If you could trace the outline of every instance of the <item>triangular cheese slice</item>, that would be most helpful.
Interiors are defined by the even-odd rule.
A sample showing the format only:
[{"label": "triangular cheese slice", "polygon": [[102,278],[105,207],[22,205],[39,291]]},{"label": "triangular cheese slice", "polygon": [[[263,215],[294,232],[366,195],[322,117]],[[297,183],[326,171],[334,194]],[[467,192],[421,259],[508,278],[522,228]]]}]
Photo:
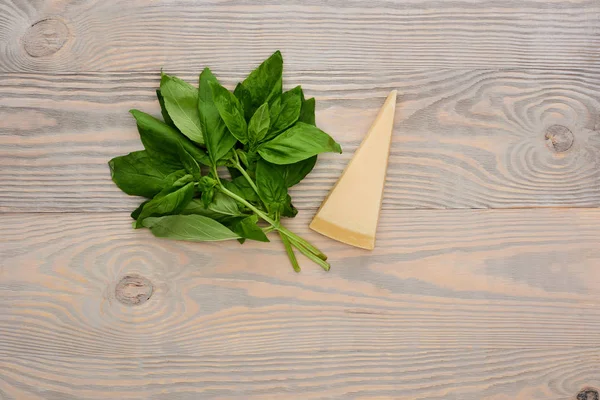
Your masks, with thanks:
[{"label": "triangular cheese slice", "polygon": [[336,184],[324,201],[310,225],[310,228],[324,235],[347,244],[358,247],[372,250],[375,245],[375,237],[382,200],[394,121],[397,91],[392,91],[388,97],[365,138]]}]

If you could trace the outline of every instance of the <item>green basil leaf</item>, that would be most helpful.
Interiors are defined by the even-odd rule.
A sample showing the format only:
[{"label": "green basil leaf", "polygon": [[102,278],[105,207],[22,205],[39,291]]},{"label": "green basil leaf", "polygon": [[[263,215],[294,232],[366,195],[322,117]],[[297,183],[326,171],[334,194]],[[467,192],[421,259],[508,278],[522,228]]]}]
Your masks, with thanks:
[{"label": "green basil leaf", "polygon": [[146,151],[136,151],[124,156],[116,157],[109,161],[109,165],[111,173],[112,179],[119,188],[124,192],[130,195],[136,195],[151,198],[171,183],[167,181],[167,176],[177,170],[177,168],[160,162],[151,158]]},{"label": "green basil leaf", "polygon": [[[184,170],[180,170],[173,173],[166,177],[166,182],[173,183],[166,187],[153,197],[155,199],[147,200],[140,204],[130,215],[134,220],[137,220],[142,211],[146,204],[153,200],[164,196],[172,192],[177,188],[181,187],[193,180],[191,175],[186,175]],[[134,224],[134,228],[137,226]]]},{"label": "green basil leaf", "polygon": [[213,200],[215,192],[215,187],[217,186],[217,182],[215,179],[208,176],[203,176],[198,182],[198,190],[202,191],[201,199],[205,207],[208,207]]},{"label": "green basil leaf", "polygon": [[[218,161],[217,160],[216,166],[222,166],[229,167],[233,166],[232,160],[233,156],[233,152],[236,150],[232,148]],[[237,139],[236,142],[237,144]]]},{"label": "green basil leaf", "polygon": [[262,140],[268,132],[270,127],[270,119],[269,108],[268,103],[265,103],[261,106],[260,106],[250,120],[248,127],[248,136],[250,147],[252,148]]},{"label": "green basil leaf", "polygon": [[270,118],[270,122],[271,124],[278,119],[279,115],[281,111],[281,96],[279,96],[269,103]]},{"label": "green basil leaf", "polygon": [[219,241],[239,238],[240,236],[229,229],[220,223],[206,216],[194,214],[195,215],[175,215],[160,217],[151,217],[144,220],[144,225],[150,229],[154,236],[176,240],[195,241],[199,242],[206,241]]},{"label": "green basil leaf", "polygon": [[144,205],[137,219],[136,227],[138,228],[142,227],[142,222],[145,218],[153,216],[160,216],[173,214],[177,214],[182,211],[193,198],[195,189],[194,184],[191,182],[184,186],[176,189],[166,194],[156,197]]},{"label": "green basil leaf", "polygon": [[214,197],[213,202],[208,207],[203,204],[201,200],[196,199],[192,200],[182,212],[182,214],[188,215],[189,214],[198,214],[206,216],[222,222],[230,220],[234,217],[244,217],[247,215],[241,212],[236,201],[221,193],[217,192]]},{"label": "green basil leaf", "polygon": [[247,152],[242,149],[237,149],[237,154],[239,158],[242,163],[246,168],[251,175],[253,170],[254,171],[256,166],[256,162],[259,157],[255,150],[251,150]]},{"label": "green basil leaf", "polygon": [[176,126],[173,121],[169,115],[165,105],[164,98],[161,93],[159,88],[156,91],[157,96],[161,109],[161,114],[163,117],[164,122],[168,125],[173,127],[177,127]]},{"label": "green basil leaf", "polygon": [[294,124],[298,120],[302,106],[302,90],[300,86],[298,86],[293,89],[282,94],[280,102],[280,109],[275,120],[271,121],[271,127],[268,134],[265,137],[265,141],[277,136],[281,132]]},{"label": "green basil leaf", "polygon": [[230,225],[231,230],[241,236],[241,238],[264,242],[268,242],[270,241],[262,229],[257,225],[258,219],[257,215],[253,215],[242,219],[236,220]]},{"label": "green basil leaf", "polygon": [[182,215],[187,215],[196,214],[205,216],[221,222],[226,218],[230,216],[220,214],[217,212],[213,211],[204,205],[201,199],[193,199],[181,212]]},{"label": "green basil leaf", "polygon": [[198,182],[198,190],[203,191],[210,188],[215,188],[213,187],[217,186],[217,181],[213,178],[209,176],[203,176]]},{"label": "green basil leaf", "polygon": [[199,78],[199,96],[198,107],[200,116],[200,120],[206,146],[213,166],[232,149],[236,142],[235,138],[230,132],[220,115],[218,110],[214,103],[212,90],[210,84],[212,82],[217,82],[216,78],[208,68],[205,68]]},{"label": "green basil leaf", "polygon": [[234,216],[243,216],[244,214],[240,210],[238,204],[235,200],[230,197],[223,194],[224,193],[217,192],[214,197],[214,201],[210,205],[208,208],[213,211],[223,215]]},{"label": "green basil leaf", "polygon": [[315,98],[309,98],[311,99],[303,100],[301,109],[298,121],[301,122],[316,126],[315,109]]},{"label": "green basil leaf", "polygon": [[172,186],[168,188],[163,189],[155,198],[164,196],[174,190],[174,189],[182,187],[186,185],[191,182],[194,182],[194,178],[191,174],[187,174],[173,182]]},{"label": "green basil leaf", "polygon": [[249,201],[253,202],[257,202],[260,200],[258,194],[250,184],[245,177],[241,176],[232,180],[233,184],[239,189],[241,193],[243,198]]},{"label": "green basil leaf", "polygon": [[151,201],[152,200],[147,200],[143,202],[130,214],[130,215],[132,219],[137,220],[143,208],[147,203]]},{"label": "green basil leaf", "polygon": [[198,187],[201,191],[205,189],[206,188],[212,188],[216,186],[218,182],[213,178],[209,176],[203,176],[198,182]]},{"label": "green basil leaf", "polygon": [[216,81],[211,81],[210,86],[212,90],[214,103],[218,110],[221,117],[229,130],[237,140],[244,144],[248,143],[247,123],[244,117],[244,111],[238,99],[228,90],[221,85]]},{"label": "green basil leaf", "polygon": [[237,149],[237,154],[243,165],[246,166],[247,169],[250,164],[250,162],[248,159],[248,153],[241,149]]},{"label": "green basil leaf", "polygon": [[[232,217],[225,221],[221,221],[224,225],[233,231],[239,234],[241,233],[234,230],[236,224],[237,224],[246,217]],[[245,237],[241,237],[236,240],[241,244],[245,244],[246,238]]]},{"label": "green basil leaf", "polygon": [[195,142],[200,144],[204,144],[204,140],[201,128],[199,112],[198,111],[198,91],[195,87],[184,81],[176,77],[162,74],[160,85],[160,92],[163,96],[165,105],[169,115],[179,130],[190,139]]},{"label": "green basil leaf", "polygon": [[198,163],[186,149],[180,144],[179,145],[180,159],[186,171],[196,180],[200,180],[201,176],[201,169]]},{"label": "green basil leaf", "polygon": [[175,129],[150,115],[137,110],[130,110],[136,121],[141,140],[149,156],[164,163],[181,168],[183,167],[180,158],[179,143],[192,155],[194,159],[207,166],[209,161],[205,152],[192,143],[191,141]]},{"label": "green basil leaf", "polygon": [[284,77],[280,76],[273,86],[271,90],[271,91],[267,97],[266,101],[270,104],[275,98],[280,97],[283,91],[283,78]]},{"label": "green basil leaf", "polygon": [[181,169],[174,172],[168,175],[165,179],[165,184],[162,190],[153,197],[154,198],[161,197],[169,193],[177,188],[181,187],[185,185],[190,182],[193,182],[193,177],[187,173],[185,169]]},{"label": "green basil leaf", "polygon": [[[219,166],[230,167],[232,166],[231,160],[224,158],[223,158],[217,162],[216,166],[219,167]],[[225,157],[227,157],[226,155]]]},{"label": "green basil leaf", "polygon": [[204,206],[208,208],[212,202],[215,194],[215,190],[213,187],[209,187],[202,191],[201,196],[201,200]]},{"label": "green basil leaf", "polygon": [[247,112],[251,116],[261,105],[275,97],[279,96],[282,92],[282,83],[283,59],[280,52],[278,50],[254,70],[250,74],[242,83],[247,90],[250,96],[251,102],[250,108]]},{"label": "green basil leaf", "polygon": [[284,203],[283,208],[281,213],[282,217],[293,218],[297,215],[298,211],[294,206],[291,201],[291,196],[288,195],[287,201]]},{"label": "green basil leaf", "polygon": [[296,163],[276,166],[276,167],[281,169],[284,179],[288,188],[293,186],[297,184],[301,181],[311,172],[315,165],[317,160],[317,156],[313,156],[305,160],[300,161]]},{"label": "green basil leaf", "polygon": [[163,190],[168,188],[172,186],[177,182],[179,182],[181,178],[185,177],[187,175],[187,171],[184,169],[180,169],[168,175],[166,178],[167,185],[163,186]]},{"label": "green basil leaf", "polygon": [[238,83],[234,91],[234,96],[238,99],[241,104],[244,111],[244,116],[247,121],[249,121],[253,115],[252,110],[252,98],[250,93],[246,87],[242,83]]},{"label": "green basil leaf", "polygon": [[258,161],[256,169],[256,183],[258,188],[259,194],[261,198],[267,206],[270,214],[276,216],[280,213],[287,199],[288,193],[284,178],[279,168],[273,168],[273,165],[262,159]]},{"label": "green basil leaf", "polygon": [[333,152],[342,153],[341,146],[326,133],[314,126],[301,122],[299,122],[270,141],[264,143],[258,147],[258,152],[263,159],[275,164],[288,164],[295,163],[324,152]]},{"label": "green basil leaf", "polygon": [[245,177],[242,176],[235,178],[231,181],[223,180],[221,181],[225,188],[248,201],[253,202],[258,202],[259,200],[258,194],[257,194],[247,181]]}]

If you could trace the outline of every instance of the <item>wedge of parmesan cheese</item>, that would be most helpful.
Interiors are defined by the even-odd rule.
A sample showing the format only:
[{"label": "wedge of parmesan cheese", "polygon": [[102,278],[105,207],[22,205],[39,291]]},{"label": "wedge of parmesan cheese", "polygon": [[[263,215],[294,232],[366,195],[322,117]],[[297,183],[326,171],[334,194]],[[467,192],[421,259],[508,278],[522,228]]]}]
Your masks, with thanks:
[{"label": "wedge of parmesan cheese", "polygon": [[311,223],[310,228],[324,235],[344,243],[361,248],[372,250],[375,245],[375,238],[381,206],[385,182],[395,114],[397,91],[391,91],[365,138],[341,176],[321,206]]}]

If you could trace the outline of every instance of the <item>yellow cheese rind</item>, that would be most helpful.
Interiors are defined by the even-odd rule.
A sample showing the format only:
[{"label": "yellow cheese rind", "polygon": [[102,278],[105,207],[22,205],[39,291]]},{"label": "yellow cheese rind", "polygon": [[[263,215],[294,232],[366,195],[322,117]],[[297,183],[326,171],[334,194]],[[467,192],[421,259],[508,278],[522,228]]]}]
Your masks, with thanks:
[{"label": "yellow cheese rind", "polygon": [[367,249],[373,250],[383,194],[393,127],[396,99],[396,91],[392,91],[389,95],[365,138],[339,179],[322,204],[311,224],[310,228],[324,235],[344,243]]},{"label": "yellow cheese rind", "polygon": [[352,246],[369,250],[373,250],[375,245],[375,238],[372,236],[349,230],[345,228],[335,225],[335,224],[321,219],[317,216],[313,220],[309,226],[312,229],[321,234],[344,243]]}]

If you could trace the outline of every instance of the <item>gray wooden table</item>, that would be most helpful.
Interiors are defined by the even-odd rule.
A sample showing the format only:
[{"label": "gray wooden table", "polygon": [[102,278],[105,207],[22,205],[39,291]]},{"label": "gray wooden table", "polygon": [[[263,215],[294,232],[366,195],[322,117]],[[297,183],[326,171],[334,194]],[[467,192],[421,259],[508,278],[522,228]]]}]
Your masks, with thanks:
[{"label": "gray wooden table", "polygon": [[[600,387],[600,22],[600,4],[597,0],[449,1],[338,0],[250,1],[0,0],[0,399],[424,399],[488,400],[575,399],[585,387]],[[317,100],[317,123],[341,143],[345,154],[322,156],[313,174],[292,193],[301,214],[288,224],[328,252],[333,268],[327,273],[305,261],[301,275],[293,272],[279,244],[192,244],[154,239],[146,230],[133,231],[128,214],[139,201],[120,192],[109,179],[108,159],[142,147],[129,108],[159,113],[154,93],[161,68],[195,83],[200,69],[209,65],[228,88],[277,48],[285,56],[285,86],[300,84]],[[394,139],[377,248],[372,252],[350,248],[307,230],[309,220],[362,139],[389,90],[399,89]],[[592,388],[578,398],[595,398]]]}]

